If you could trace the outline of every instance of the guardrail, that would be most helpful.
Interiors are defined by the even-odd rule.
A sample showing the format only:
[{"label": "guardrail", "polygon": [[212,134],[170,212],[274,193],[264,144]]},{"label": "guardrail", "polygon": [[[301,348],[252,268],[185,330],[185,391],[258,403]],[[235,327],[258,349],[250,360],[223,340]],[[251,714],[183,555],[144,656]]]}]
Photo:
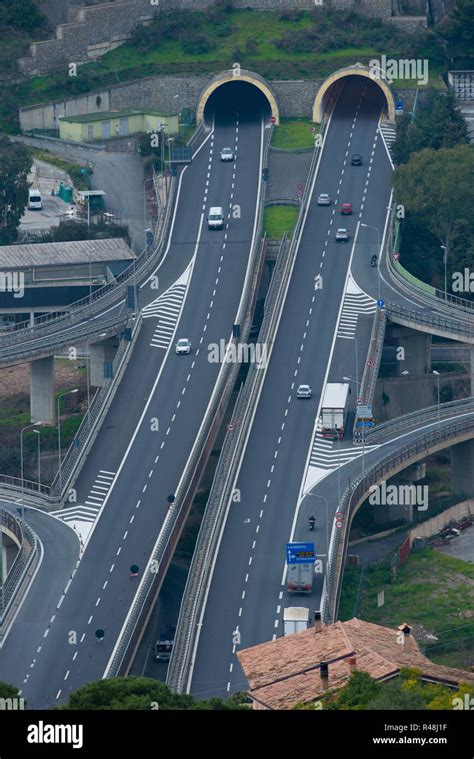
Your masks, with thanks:
[{"label": "guardrail", "polygon": [[393,321],[406,324],[407,322],[421,326],[426,326],[428,330],[432,329],[451,334],[455,334],[465,339],[474,340],[474,327],[472,323],[459,321],[437,313],[411,309],[407,307],[392,303],[388,303],[386,306],[387,317]]},{"label": "guardrail", "polygon": [[[240,368],[239,364],[223,362],[207,411],[189,457],[173,502],[170,506],[151,557],[110,661],[103,676],[114,677],[127,673],[160,588],[194,498],[194,494],[206,466],[215,437],[220,427]],[[259,237],[262,229],[266,183],[261,181],[256,238],[252,247],[236,319],[236,323],[241,325],[241,338],[232,337],[230,343],[235,346],[247,337],[250,330],[257,287],[265,257],[265,245]],[[269,142],[274,129],[270,129],[265,148],[263,167],[267,166]]]},{"label": "guardrail", "polygon": [[277,206],[288,205],[293,206],[297,206],[297,207],[301,206],[301,200],[293,198],[274,198],[265,201],[265,207]]},{"label": "guardrail", "polygon": [[344,492],[337,510],[345,515],[341,521],[343,526],[339,529],[333,524],[328,554],[327,582],[321,602],[322,619],[325,623],[334,622],[337,616],[344,562],[352,517],[367,495],[369,488],[413,463],[421,457],[455,442],[458,438],[469,439],[474,436],[474,418],[470,417],[430,431],[414,441],[407,443],[396,451],[391,452],[352,483]]},{"label": "guardrail", "polygon": [[15,534],[21,547],[1,587],[0,600],[0,637],[3,637],[5,623],[11,611],[19,590],[24,586],[29,573],[31,572],[37,558],[38,548],[38,543],[36,535],[27,524],[19,522],[12,513],[4,509],[0,509],[0,517],[2,525]]},{"label": "guardrail", "polygon": [[393,258],[393,253],[398,252],[400,225],[395,219],[395,205],[392,210],[390,224],[392,231],[395,224],[395,231],[394,240],[392,244],[392,249],[387,257],[387,264],[388,270],[393,280],[397,282],[407,293],[418,296],[428,305],[434,308],[445,310],[452,313],[456,308],[465,316],[474,314],[474,301],[470,301],[448,293],[433,287],[415,277],[402,266],[397,258]]},{"label": "guardrail", "polygon": [[[235,406],[231,428],[226,435],[206,507],[183,596],[172,655],[168,669],[167,684],[177,692],[186,691],[199,628],[199,621],[211,576],[212,559],[215,554],[230,506],[232,490],[240,460],[242,449],[252,422],[258,396],[265,374],[258,366],[252,364]],[[269,355],[276,336],[275,329],[285,301],[297,252],[299,239],[319,154],[318,147],[313,154],[299,213],[290,246],[284,236],[273,272],[269,290],[265,301],[264,316],[259,335],[259,342],[265,344]]]},{"label": "guardrail", "polygon": [[[386,326],[386,314],[385,309],[377,308],[374,317],[368,353],[361,384],[359,394],[362,399],[362,404],[371,406],[373,402],[378,374],[381,360]],[[353,444],[361,444],[367,436],[366,428],[360,429],[356,427],[357,416],[354,421],[353,434]]]},{"label": "guardrail", "polygon": [[411,427],[418,426],[424,426],[429,423],[446,418],[458,413],[461,414],[474,412],[474,397],[468,398],[430,406],[423,409],[414,411],[407,414],[376,425],[375,427],[368,429],[365,435],[365,443],[370,445],[379,443],[393,436],[394,433],[408,431]]}]

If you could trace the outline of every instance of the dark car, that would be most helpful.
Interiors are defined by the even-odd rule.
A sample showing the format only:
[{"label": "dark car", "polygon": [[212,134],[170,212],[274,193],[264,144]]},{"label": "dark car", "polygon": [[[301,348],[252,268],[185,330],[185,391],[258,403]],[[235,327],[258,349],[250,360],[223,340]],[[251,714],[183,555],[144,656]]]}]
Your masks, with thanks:
[{"label": "dark car", "polygon": [[362,155],[360,154],[353,154],[351,158],[351,165],[355,166],[359,166],[362,165]]}]

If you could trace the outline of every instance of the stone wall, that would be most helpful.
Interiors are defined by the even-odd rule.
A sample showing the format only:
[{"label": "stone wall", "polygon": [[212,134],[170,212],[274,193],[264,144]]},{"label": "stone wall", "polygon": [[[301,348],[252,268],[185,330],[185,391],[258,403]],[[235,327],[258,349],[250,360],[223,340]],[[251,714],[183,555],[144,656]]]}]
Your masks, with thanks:
[{"label": "stone wall", "polygon": [[[61,100],[42,105],[29,106],[20,110],[20,123],[22,131],[57,129],[59,124],[58,119],[62,116],[69,116],[123,109],[148,107],[167,114],[188,108],[195,112],[199,98],[206,85],[213,79],[214,75],[197,76],[153,76],[117,85],[73,98]],[[304,117],[311,119],[314,100],[323,80],[269,80],[268,83],[275,95],[282,117]],[[395,96],[403,98],[406,112],[412,109],[416,89],[398,90]]]},{"label": "stone wall", "polygon": [[[126,41],[137,24],[149,22],[156,11],[183,10],[201,10],[214,4],[214,0],[157,0],[157,4],[152,4],[152,0],[117,0],[112,3],[103,3],[78,9],[76,19],[71,23],[63,23],[56,27],[56,38],[31,44],[29,57],[19,59],[20,70],[25,74],[31,76],[44,74],[64,67],[71,63],[83,63],[100,57]],[[398,0],[323,0],[323,7],[338,9],[353,9],[365,14],[393,20],[398,12]],[[261,10],[310,9],[317,8],[312,0],[234,0],[234,7]],[[417,4],[423,0],[409,0]],[[444,3],[448,0],[437,0]]]}]

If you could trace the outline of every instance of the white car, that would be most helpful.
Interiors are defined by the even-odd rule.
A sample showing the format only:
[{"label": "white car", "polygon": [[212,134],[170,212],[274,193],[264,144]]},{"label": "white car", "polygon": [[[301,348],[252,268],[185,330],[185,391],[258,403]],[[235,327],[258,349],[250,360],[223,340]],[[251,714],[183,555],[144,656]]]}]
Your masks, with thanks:
[{"label": "white car", "polygon": [[222,149],[220,153],[220,157],[221,161],[233,161],[234,159],[234,154],[231,148],[227,147],[226,147]]},{"label": "white car", "polygon": [[176,354],[180,355],[189,354],[191,351],[191,341],[186,338],[179,338],[176,344],[175,349]]},{"label": "white car", "polygon": [[310,385],[306,384],[301,384],[298,386],[297,393],[297,398],[307,399],[312,397],[312,388]]},{"label": "white car", "polygon": [[347,242],[349,239],[349,235],[347,229],[343,228],[338,228],[336,232],[336,241],[342,241]]},{"label": "white car", "polygon": [[330,205],[331,203],[331,199],[329,194],[325,193],[320,193],[317,199],[317,205]]}]

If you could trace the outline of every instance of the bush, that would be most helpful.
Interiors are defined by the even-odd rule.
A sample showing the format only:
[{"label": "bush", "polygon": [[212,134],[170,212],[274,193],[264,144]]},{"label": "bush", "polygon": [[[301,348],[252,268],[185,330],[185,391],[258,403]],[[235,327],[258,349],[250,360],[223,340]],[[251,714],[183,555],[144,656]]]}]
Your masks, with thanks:
[{"label": "bush", "polygon": [[246,51],[249,55],[256,55],[258,51],[258,49],[257,42],[253,39],[247,39],[245,47]]},{"label": "bush", "polygon": [[214,44],[208,35],[202,32],[189,32],[186,36],[181,39],[181,44],[183,51],[187,54],[201,54],[206,53],[213,49]]}]

